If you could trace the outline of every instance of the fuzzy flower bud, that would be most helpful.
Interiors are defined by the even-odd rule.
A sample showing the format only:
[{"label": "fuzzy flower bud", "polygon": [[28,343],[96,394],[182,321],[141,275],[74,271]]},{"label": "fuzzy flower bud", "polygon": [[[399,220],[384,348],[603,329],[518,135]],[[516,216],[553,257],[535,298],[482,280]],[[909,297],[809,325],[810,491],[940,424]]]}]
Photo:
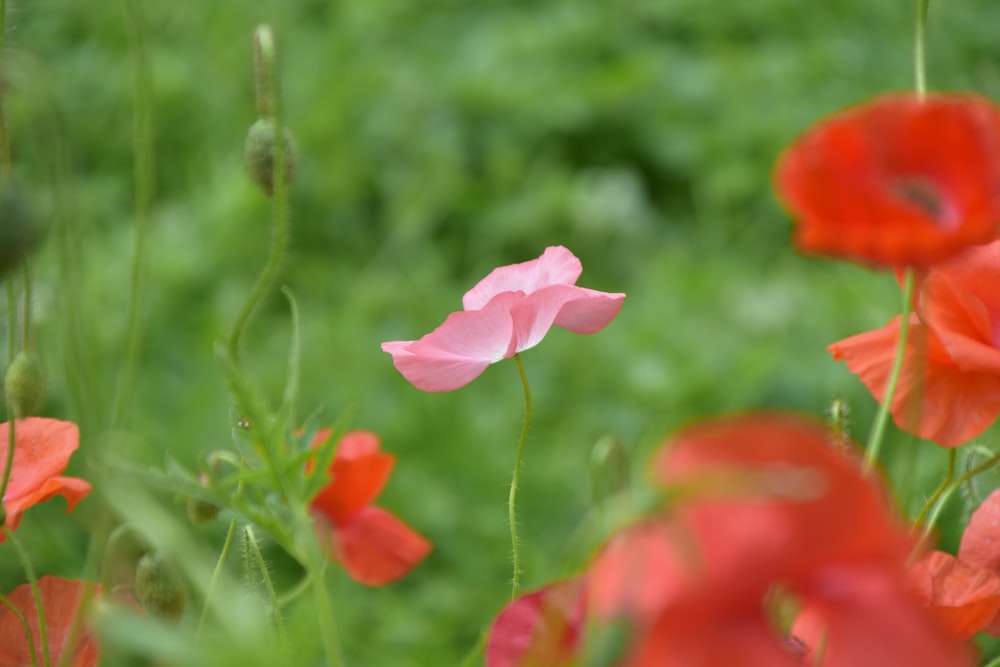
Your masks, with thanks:
[{"label": "fuzzy flower bud", "polygon": [[[275,162],[276,133],[273,119],[258,119],[250,128],[246,137],[244,149],[247,168],[253,180],[269,197],[273,195]],[[286,126],[282,132],[284,151],[284,178],[286,183],[291,181],[297,162],[298,154],[297,145],[290,130]]]},{"label": "fuzzy flower bud", "polygon": [[35,352],[30,350],[22,350],[14,358],[7,371],[4,381],[4,389],[7,401],[16,417],[21,418],[35,415],[43,404],[47,389],[47,377],[39,355]]},{"label": "fuzzy flower bud", "polygon": [[177,573],[162,556],[148,553],[140,558],[136,570],[135,587],[138,600],[144,609],[149,613],[171,620],[178,620],[183,613],[186,601],[186,595]]},{"label": "fuzzy flower bud", "polygon": [[45,226],[39,222],[31,202],[22,188],[11,182],[0,183],[0,278],[4,277],[15,268],[40,244],[45,232]]},{"label": "fuzzy flower bud", "polygon": [[[220,513],[220,507],[214,503],[201,499],[192,497],[187,500],[186,508],[189,519],[194,525],[201,525],[215,518]],[[207,487],[210,484],[208,476],[203,473],[199,476],[199,480],[202,485]]]}]

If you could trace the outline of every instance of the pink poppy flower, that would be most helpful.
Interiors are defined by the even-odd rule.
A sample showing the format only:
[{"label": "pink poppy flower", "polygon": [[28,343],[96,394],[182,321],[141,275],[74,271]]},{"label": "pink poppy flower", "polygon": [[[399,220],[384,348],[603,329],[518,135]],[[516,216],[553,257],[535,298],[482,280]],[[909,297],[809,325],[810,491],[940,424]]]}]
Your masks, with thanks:
[{"label": "pink poppy flower", "polygon": [[[55,419],[32,417],[16,421],[13,467],[8,486],[2,500],[6,515],[6,527],[12,530],[19,525],[22,513],[31,506],[49,499],[56,495],[62,495],[67,501],[67,512],[71,511],[79,501],[89,494],[92,486],[83,479],[60,476],[68,464],[70,457],[79,446],[79,430],[74,423]],[[9,423],[0,423],[0,474],[2,474],[8,451]],[[5,535],[0,531],[0,542],[5,541]]]},{"label": "pink poppy flower", "polygon": [[491,364],[536,346],[553,325],[581,334],[595,333],[609,324],[620,311],[625,294],[600,292],[575,286],[583,268],[579,260],[563,246],[548,247],[538,259],[495,269],[463,296],[463,311],[453,312],[440,327],[416,341],[395,341],[383,343],[381,348],[392,355],[395,367],[418,389],[433,392],[451,391],[466,385],[477,377]]},{"label": "pink poppy flower", "polygon": [[[387,482],[395,462],[395,456],[380,451],[379,436],[367,431],[351,431],[343,436],[338,445],[335,458],[330,469],[332,479],[310,503],[320,540],[329,545],[332,557],[341,564],[354,580],[367,586],[382,586],[399,580],[419,564],[431,551],[431,543],[391,513],[372,504]],[[332,434],[328,428],[317,433],[314,443],[321,443]]]},{"label": "pink poppy flower", "polygon": [[585,618],[585,581],[582,576],[571,579],[552,583],[540,589],[523,595],[509,603],[498,615],[491,627],[485,650],[485,663],[487,667],[563,667],[577,663],[581,651]]}]

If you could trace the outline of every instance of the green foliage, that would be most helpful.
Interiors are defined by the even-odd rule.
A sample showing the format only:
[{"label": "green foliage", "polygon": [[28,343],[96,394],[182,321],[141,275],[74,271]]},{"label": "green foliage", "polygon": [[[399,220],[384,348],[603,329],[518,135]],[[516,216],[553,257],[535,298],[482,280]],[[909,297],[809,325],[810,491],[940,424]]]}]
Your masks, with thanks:
[{"label": "green foliage", "polygon": [[[180,564],[199,606],[225,532],[221,521],[193,528],[183,520],[187,497],[229,508],[239,479],[218,474],[207,487],[191,472],[205,453],[230,446],[232,378],[213,354],[268,255],[270,202],[253,186],[242,163],[243,137],[256,118],[250,52],[252,26],[271,21],[281,41],[286,123],[296,134],[299,156],[291,198],[292,234],[283,280],[295,290],[302,328],[293,336],[286,299],[272,292],[246,328],[245,356],[262,404],[282,404],[290,339],[302,337],[297,403],[312,432],[354,409],[352,425],[377,431],[399,462],[381,501],[434,542],[434,552],[410,577],[387,589],[363,589],[342,577],[335,589],[339,631],[351,665],[456,665],[505,601],[510,573],[504,503],[521,417],[521,396],[514,364],[500,363],[458,393],[419,393],[396,373],[379,343],[422,336],[459,305],[462,293],[495,266],[535,258],[546,245],[564,244],[582,258],[586,287],[628,293],[622,315],[593,338],[556,332],[524,357],[535,403],[519,499],[526,586],[537,586],[586,558],[601,540],[590,497],[591,451],[602,440],[620,443],[638,481],[649,451],[677,426],[703,415],[757,407],[784,407],[821,415],[835,396],[851,405],[854,437],[865,437],[874,404],[862,386],[823,351],[826,343],[887,322],[899,305],[891,277],[795,256],[788,243],[790,224],[770,193],[771,166],[782,147],[816,118],[885,90],[910,88],[912,4],[853,0],[714,3],[697,0],[570,0],[465,2],[222,0],[194,4],[149,0],[143,4],[152,75],[156,178],[141,318],[143,335],[127,435],[105,431],[124,332],[133,217],[131,61],[119,3],[20,2],[7,42],[19,66],[7,97],[16,175],[44,197],[57,234],[36,263],[36,329],[53,377],[48,411],[83,425],[81,454],[69,474],[97,470],[98,493]],[[973,0],[931,4],[930,86],[1000,95],[1000,4]],[[93,498],[68,521],[51,505],[32,509],[19,531],[41,571],[76,576],[100,499]],[[207,659],[213,664],[275,664],[257,618],[232,584],[213,613],[248,640]],[[936,483],[941,458],[894,432],[886,447],[890,471],[916,481],[901,504],[913,514]],[[125,649],[143,631],[179,664],[194,664],[180,630],[109,611],[105,626]],[[267,542],[260,547],[279,586],[294,584],[302,570]],[[316,629],[305,602],[287,607],[287,627]],[[0,590],[23,579],[15,561],[1,560]],[[319,645],[315,635],[293,637],[306,660]],[[303,476],[300,493],[316,491]]]}]

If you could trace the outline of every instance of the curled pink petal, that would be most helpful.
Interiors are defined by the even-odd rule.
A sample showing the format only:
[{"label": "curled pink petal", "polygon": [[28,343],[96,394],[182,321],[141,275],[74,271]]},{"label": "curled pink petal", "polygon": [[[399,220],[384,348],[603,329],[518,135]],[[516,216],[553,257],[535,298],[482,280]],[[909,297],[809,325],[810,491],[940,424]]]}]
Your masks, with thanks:
[{"label": "curled pink petal", "polygon": [[551,285],[573,285],[582,273],[582,263],[569,250],[562,246],[547,247],[542,256],[536,259],[495,269],[464,295],[463,306],[465,310],[475,310],[483,307],[495,296],[504,292],[519,291],[529,295],[538,290]]},{"label": "curled pink petal", "polygon": [[395,367],[418,389],[431,392],[453,391],[476,379],[490,364],[513,354],[512,345],[513,324],[510,312],[510,307],[524,295],[509,292],[497,296],[480,310],[455,312],[450,315],[440,327],[416,341],[399,341],[383,343],[382,349],[392,355]]},{"label": "curled pink petal", "polygon": [[625,294],[612,294],[573,286],[555,285],[542,289],[527,296],[515,305],[512,312],[515,330],[516,348],[518,352],[531,348],[538,344],[553,325],[560,326],[576,333],[595,333],[611,322],[621,309]]}]

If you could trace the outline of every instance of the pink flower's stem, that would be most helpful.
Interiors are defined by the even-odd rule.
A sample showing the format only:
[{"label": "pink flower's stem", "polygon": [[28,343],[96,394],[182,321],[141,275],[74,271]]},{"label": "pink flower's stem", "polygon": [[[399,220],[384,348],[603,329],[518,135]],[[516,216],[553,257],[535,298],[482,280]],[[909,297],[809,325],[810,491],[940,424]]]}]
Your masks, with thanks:
[{"label": "pink flower's stem", "polygon": [[30,586],[35,603],[43,663],[43,667],[51,667],[51,657],[48,639],[48,631],[44,609],[43,600],[36,576],[29,557],[23,546],[10,529],[4,527],[0,527],[6,536],[6,540],[11,543],[20,559]]},{"label": "pink flower's stem", "polygon": [[914,273],[912,269],[907,269],[904,280],[904,291],[898,344],[895,360],[887,384],[884,396],[880,406],[870,433],[866,448],[864,463],[865,470],[869,472],[877,460],[892,402],[905,359],[909,330],[909,322],[914,281]]},{"label": "pink flower's stem", "polygon": [[519,476],[525,443],[531,419],[531,401],[530,388],[520,355],[516,353],[514,357],[521,378],[525,396],[525,416],[518,444],[508,503],[508,516],[511,534],[513,571],[511,600],[515,599],[520,589],[520,551],[517,530],[517,522],[515,505]]}]

